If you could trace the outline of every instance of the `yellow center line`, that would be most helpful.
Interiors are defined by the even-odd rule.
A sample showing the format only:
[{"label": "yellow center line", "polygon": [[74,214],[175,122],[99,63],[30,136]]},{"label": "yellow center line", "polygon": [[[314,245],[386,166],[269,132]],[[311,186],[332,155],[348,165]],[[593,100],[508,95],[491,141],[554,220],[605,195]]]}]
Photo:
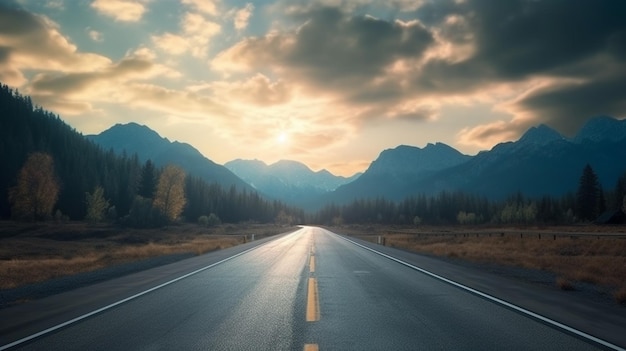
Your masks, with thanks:
[{"label": "yellow center line", "polygon": [[312,322],[319,321],[320,317],[318,292],[317,281],[314,277],[310,277],[308,281],[308,286],[306,318],[306,322]]},{"label": "yellow center line", "polygon": [[304,347],[304,351],[319,351],[319,348],[317,344],[305,344]]},{"label": "yellow center line", "polygon": [[310,273],[314,273],[315,271],[315,256],[310,256],[310,260],[309,265],[310,269]]}]

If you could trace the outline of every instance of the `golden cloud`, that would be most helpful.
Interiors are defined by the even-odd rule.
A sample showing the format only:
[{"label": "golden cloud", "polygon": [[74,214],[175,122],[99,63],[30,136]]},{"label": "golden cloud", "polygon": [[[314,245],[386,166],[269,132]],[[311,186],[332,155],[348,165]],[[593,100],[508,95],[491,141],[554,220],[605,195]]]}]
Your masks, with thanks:
[{"label": "golden cloud", "polygon": [[146,11],[145,4],[146,0],[96,0],[91,3],[91,7],[92,7],[102,14],[113,18],[118,21],[131,22],[135,22],[140,20]]}]

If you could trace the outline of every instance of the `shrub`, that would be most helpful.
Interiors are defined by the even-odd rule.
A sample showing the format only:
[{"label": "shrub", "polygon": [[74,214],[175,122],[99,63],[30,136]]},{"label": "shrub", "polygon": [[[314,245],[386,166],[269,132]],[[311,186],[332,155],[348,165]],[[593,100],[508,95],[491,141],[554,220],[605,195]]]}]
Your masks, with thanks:
[{"label": "shrub", "polygon": [[221,224],[221,220],[220,219],[216,214],[212,213],[208,216],[207,222],[208,220],[207,225],[210,226],[216,226]]},{"label": "shrub", "polygon": [[209,222],[208,216],[203,215],[198,218],[198,223],[200,226],[207,227]]}]

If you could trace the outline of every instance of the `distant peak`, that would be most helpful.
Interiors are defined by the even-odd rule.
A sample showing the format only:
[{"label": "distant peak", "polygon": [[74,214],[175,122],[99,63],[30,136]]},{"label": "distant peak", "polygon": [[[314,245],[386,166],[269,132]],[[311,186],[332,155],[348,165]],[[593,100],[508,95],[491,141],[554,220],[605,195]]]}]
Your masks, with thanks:
[{"label": "distant peak", "polygon": [[546,144],[553,141],[563,139],[563,136],[555,130],[544,124],[539,125],[531,128],[519,139],[520,142],[529,143],[542,144],[540,145]]},{"label": "distant peak", "polygon": [[614,141],[618,141],[626,138],[626,120],[621,120],[605,115],[601,115],[590,118],[580,130],[573,140],[579,143],[585,140],[589,140],[597,142],[605,140]]}]

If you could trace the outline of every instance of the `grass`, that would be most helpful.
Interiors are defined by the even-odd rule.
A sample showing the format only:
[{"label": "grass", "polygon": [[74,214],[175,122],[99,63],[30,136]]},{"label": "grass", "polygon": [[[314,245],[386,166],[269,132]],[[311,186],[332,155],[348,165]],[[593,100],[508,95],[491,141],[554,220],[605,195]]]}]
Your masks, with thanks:
[{"label": "grass", "polygon": [[206,228],[191,224],[160,229],[120,229],[110,226],[88,226],[82,223],[57,224],[53,223],[35,224],[27,224],[11,222],[0,222],[0,290],[13,288],[54,278],[100,269],[111,265],[125,263],[148,258],[174,254],[190,254],[197,255],[237,245],[249,240],[253,233],[256,239],[284,232],[290,229],[284,227],[269,225],[224,225],[213,228]]},{"label": "grass", "polygon": [[584,282],[606,287],[612,290],[616,302],[626,305],[626,227],[606,227],[588,226],[586,227],[524,228],[486,228],[482,229],[457,227],[412,229],[375,228],[350,228],[346,231],[357,237],[374,242],[378,242],[378,236],[384,237],[385,245],[417,252],[472,261],[522,267],[553,272],[558,277],[554,285],[563,290],[574,290],[574,282]]}]

